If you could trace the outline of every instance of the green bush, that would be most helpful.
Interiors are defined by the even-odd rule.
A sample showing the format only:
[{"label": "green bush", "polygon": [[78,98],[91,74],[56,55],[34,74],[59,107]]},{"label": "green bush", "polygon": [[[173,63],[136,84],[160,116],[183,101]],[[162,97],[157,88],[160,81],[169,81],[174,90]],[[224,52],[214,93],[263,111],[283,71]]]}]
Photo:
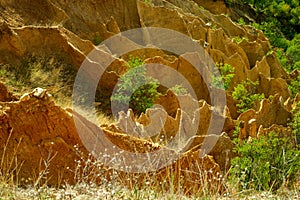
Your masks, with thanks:
[{"label": "green bush", "polygon": [[256,190],[271,190],[275,191],[282,186],[293,186],[296,180],[296,176],[299,174],[300,166],[300,151],[295,145],[291,138],[283,137],[276,133],[272,132],[258,139],[254,139],[250,142],[244,144],[240,143],[236,145],[235,150],[239,156],[233,159],[231,162],[232,167],[229,174],[229,180],[238,184],[238,188],[241,190],[255,189]]},{"label": "green bush", "polygon": [[117,103],[118,110],[124,110],[129,102],[129,107],[132,108],[135,113],[138,114],[153,106],[155,101],[161,94],[157,91],[159,84],[158,80],[155,79],[146,75],[146,69],[144,66],[144,62],[139,58],[130,57],[127,67],[128,67],[129,71],[122,76],[119,81],[116,92],[111,98],[111,100]]},{"label": "green bush", "polygon": [[229,64],[225,64],[219,63],[221,64],[216,64],[216,68],[214,69],[214,73],[212,77],[212,85],[217,88],[222,89],[228,90],[231,84],[232,78],[233,78],[235,74],[234,73],[235,69],[230,65]]},{"label": "green bush", "polygon": [[246,80],[248,81],[244,81],[236,86],[232,94],[233,99],[237,101],[237,106],[239,109],[239,113],[245,112],[247,110],[252,108],[254,104],[255,101],[262,101],[260,100],[264,99],[264,94],[256,94],[257,86],[259,83],[258,81],[254,82],[248,79]]},{"label": "green bush", "polygon": [[287,49],[289,45],[289,41],[284,35],[281,31],[281,29],[279,29],[280,25],[278,21],[274,19],[270,18],[269,18],[259,24],[257,23],[252,23],[252,26],[263,31],[265,35],[270,41],[270,42],[273,46],[281,48],[285,50]]},{"label": "green bush", "polygon": [[291,72],[293,69],[293,65],[292,61],[284,51],[282,48],[276,48],[275,50],[277,59],[279,60],[281,64],[287,72]]},{"label": "green bush", "polygon": [[300,71],[300,61],[299,61],[295,63],[293,67],[293,69],[296,69]]},{"label": "green bush", "polygon": [[298,45],[290,46],[287,50],[287,54],[291,57],[294,62],[300,61],[300,44]]},{"label": "green bush", "polygon": [[294,39],[290,42],[290,46],[288,47],[286,53],[287,51],[287,53],[294,63],[299,62],[300,60],[300,34],[299,34],[295,36]]},{"label": "green bush", "polygon": [[289,88],[291,91],[293,96],[294,96],[295,98],[296,94],[300,93],[300,76],[298,76],[296,80],[292,80],[289,86]]},{"label": "green bush", "polygon": [[239,24],[242,25],[246,25],[246,23],[243,18],[239,18],[238,21]]}]

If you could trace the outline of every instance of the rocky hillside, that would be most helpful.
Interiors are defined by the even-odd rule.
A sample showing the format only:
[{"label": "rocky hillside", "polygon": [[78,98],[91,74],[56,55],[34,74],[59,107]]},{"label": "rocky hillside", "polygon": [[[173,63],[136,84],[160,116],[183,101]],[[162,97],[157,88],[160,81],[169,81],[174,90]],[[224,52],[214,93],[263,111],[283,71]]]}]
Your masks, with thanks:
[{"label": "rocky hillside", "polygon": [[[287,73],[278,60],[268,40],[260,30],[233,22],[241,13],[230,8],[222,1],[182,0],[93,0],[74,1],[52,0],[22,0],[16,1],[0,0],[0,76],[0,126],[0,136],[1,174],[6,172],[21,184],[39,184],[60,185],[67,182],[73,184],[78,181],[77,170],[83,170],[87,177],[101,183],[100,179],[91,176],[91,171],[95,174],[105,171],[105,176],[111,176],[114,169],[122,184],[133,187],[135,180],[125,181],[137,172],[144,172],[136,179],[141,182],[152,176],[158,183],[170,179],[170,174],[175,173],[172,183],[177,191],[181,188],[174,183],[179,183],[186,194],[199,192],[204,187],[204,183],[213,177],[215,181],[209,182],[209,190],[222,192],[226,189],[220,181],[220,175],[226,175],[230,167],[230,160],[236,156],[233,139],[236,137],[244,141],[250,141],[275,130],[289,137],[292,133],[288,126],[293,116],[293,110],[300,99],[299,95],[293,96],[288,86],[289,82],[300,72]],[[90,113],[74,108],[65,109],[53,102],[71,102],[74,83],[77,71],[82,69],[82,65],[91,67],[92,71],[85,71],[85,77],[97,85],[95,99],[97,112],[112,115],[111,98],[114,89],[123,75],[128,71],[127,63],[131,62],[131,58],[141,58],[144,64],[150,65],[160,81],[170,73],[164,66],[182,76],[194,94],[177,95],[161,84],[158,90],[161,94],[155,101],[160,107],[150,109],[138,116],[131,109],[120,112],[114,123],[99,125],[89,119]],[[203,49],[200,65],[201,74],[189,59],[199,55],[183,41],[171,40],[176,34],[157,39],[146,27],[169,29],[190,38],[193,43]],[[142,165],[148,166],[150,170],[123,170],[127,166],[136,166],[134,158],[123,163],[122,156],[116,156],[124,151],[135,154],[157,154],[161,156],[142,161]],[[215,88],[211,74],[214,67],[230,66],[232,76],[225,88]],[[93,155],[92,160],[100,162],[99,168],[90,168],[88,173],[77,161],[89,156]],[[176,44],[180,50],[175,53],[161,48],[159,44]],[[126,35],[125,31],[141,28],[137,35]],[[243,96],[261,95],[252,101],[244,101]],[[108,162],[105,158],[107,148],[109,155],[116,155]],[[225,104],[220,106],[217,99],[225,96]],[[237,88],[244,88],[242,97],[238,96]],[[220,71],[223,82],[228,72]],[[203,177],[198,175],[208,171],[212,174]],[[126,52],[127,46],[135,51]],[[97,73],[102,73],[101,77],[97,79]],[[161,189],[170,187],[165,185]],[[103,69],[108,62],[108,67]]]}]

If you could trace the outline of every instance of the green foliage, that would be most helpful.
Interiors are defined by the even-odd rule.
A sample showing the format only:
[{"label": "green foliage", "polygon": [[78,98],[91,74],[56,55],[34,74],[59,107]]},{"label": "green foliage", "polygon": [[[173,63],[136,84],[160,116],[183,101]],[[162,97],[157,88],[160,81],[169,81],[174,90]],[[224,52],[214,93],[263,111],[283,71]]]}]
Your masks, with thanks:
[{"label": "green foliage", "polygon": [[[221,64],[216,64],[216,68],[214,69],[214,73],[212,77],[212,85],[217,88],[228,90],[231,84],[232,78],[233,78],[235,74],[234,73],[235,69],[230,65],[229,64],[225,64],[219,63]],[[220,76],[219,74],[220,72]]]},{"label": "green foliage", "polygon": [[300,61],[299,61],[295,63],[293,67],[293,69],[296,69],[300,71]]},{"label": "green foliage", "polygon": [[235,128],[232,134],[233,141],[236,141],[238,139],[240,131],[241,122],[239,121],[237,121]]},{"label": "green foliage", "polygon": [[296,80],[292,80],[289,86],[288,86],[291,91],[293,96],[295,97],[296,95],[300,93],[300,76],[298,76]]},{"label": "green foliage", "polygon": [[188,93],[187,89],[181,85],[179,84],[177,84],[171,88],[170,89],[177,95],[187,95]]},{"label": "green foliage", "polygon": [[290,125],[291,126],[293,135],[295,139],[295,142],[298,146],[299,149],[300,145],[299,147],[300,143],[300,104],[299,102],[296,106],[296,107],[293,111],[293,117],[292,121]]},{"label": "green foliage", "polygon": [[[282,49],[277,56],[287,71],[291,71],[300,68],[300,35],[300,9],[299,0],[267,0],[263,1],[251,0],[226,0],[225,2],[230,6],[238,6],[243,4],[245,5],[249,5],[253,8],[255,12],[254,19],[256,22],[251,24],[256,28],[262,30],[267,38],[269,39],[272,46]],[[242,38],[235,38],[237,43],[241,42]],[[240,19],[237,21],[241,24],[244,24],[244,20]]]},{"label": "green foliage", "polygon": [[299,0],[267,0],[263,1],[249,0],[243,0],[241,1],[245,4],[252,4],[257,13],[257,15],[262,15],[262,13],[265,17],[265,21],[269,22],[271,21],[275,22],[278,26],[277,25],[277,29],[279,28],[281,33],[282,33],[285,38],[291,39],[293,38],[295,33],[297,33],[297,30],[300,24],[300,12]]},{"label": "green foliage", "polygon": [[286,53],[282,48],[276,48],[276,56],[278,60],[279,60],[281,64],[285,69],[287,72],[291,72],[293,69],[293,65],[292,61]]},{"label": "green foliage", "polygon": [[246,25],[246,23],[243,18],[239,18],[238,23],[242,25]]},{"label": "green foliage", "polygon": [[248,79],[246,80],[248,81],[244,81],[236,86],[232,94],[233,99],[237,101],[237,107],[239,108],[239,112],[241,113],[246,111],[247,110],[252,108],[254,104],[255,101],[259,101],[263,99],[264,99],[264,94],[257,94],[256,91],[257,86],[259,83],[258,81],[254,82]]},{"label": "green foliage", "polygon": [[112,97],[111,100],[116,102],[119,110],[124,110],[129,102],[129,107],[133,109],[136,113],[140,114],[141,112],[145,112],[146,109],[152,107],[155,101],[161,94],[157,91],[159,84],[158,80],[155,79],[146,75],[146,69],[144,66],[144,62],[139,58],[130,57],[127,67],[128,67],[129,71],[122,76],[119,81],[116,92]]},{"label": "green foliage", "polygon": [[280,25],[278,21],[272,18],[269,18],[259,24],[255,23],[251,24],[256,28],[261,30],[264,32],[265,36],[269,38],[270,42],[273,46],[281,48],[285,50],[287,49],[289,45],[289,41],[282,32],[280,28]]},{"label": "green foliage", "polygon": [[299,34],[297,35],[296,35],[294,39],[290,42],[290,46],[288,47],[286,52],[290,58],[293,62],[294,65],[298,64],[296,65],[298,66],[294,66],[293,69],[297,69],[300,70],[300,68],[296,68],[299,67],[299,64],[296,63],[300,62],[300,34]]},{"label": "green foliage", "polygon": [[229,180],[237,182],[240,190],[246,190],[250,189],[261,190],[271,190],[275,191],[283,185],[292,187],[296,180],[296,175],[299,175],[300,165],[299,161],[300,157],[300,153],[299,148],[297,148],[290,138],[282,137],[272,132],[258,139],[254,139],[250,142],[244,144],[240,143],[236,145],[235,150],[240,156],[235,158],[231,161],[233,167],[230,171]]},{"label": "green foliage", "polygon": [[[143,66],[145,63],[140,59],[142,58],[137,57],[129,56],[129,60],[127,61],[127,65],[125,66],[129,69],[133,69],[134,68]],[[145,68],[143,68],[144,70],[142,71],[145,71]]]}]

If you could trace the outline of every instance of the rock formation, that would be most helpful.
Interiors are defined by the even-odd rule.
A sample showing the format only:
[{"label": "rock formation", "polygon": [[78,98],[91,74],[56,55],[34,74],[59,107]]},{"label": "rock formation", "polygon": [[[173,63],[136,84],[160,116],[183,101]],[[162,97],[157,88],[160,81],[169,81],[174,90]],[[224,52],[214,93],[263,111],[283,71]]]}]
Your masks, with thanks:
[{"label": "rock formation", "polygon": [[[286,127],[292,115],[292,110],[300,100],[300,94],[293,98],[287,83],[289,78],[299,75],[298,71],[288,74],[284,69],[271,49],[269,41],[261,31],[249,26],[240,25],[232,21],[225,13],[235,17],[242,11],[238,9],[229,9],[223,1],[185,0],[127,0],[101,0],[71,1],[55,0],[51,1],[37,0],[17,1],[1,0],[0,5],[0,67],[7,65],[22,67],[20,63],[30,57],[54,57],[73,66],[77,71],[83,63],[89,66],[90,71],[85,71],[88,80],[98,84],[96,99],[102,111],[111,114],[111,95],[120,77],[128,71],[127,62],[131,56],[142,58],[146,64],[151,65],[152,72],[161,80],[165,80],[159,88],[163,94],[156,101],[160,106],[148,110],[139,116],[134,116],[132,111],[120,113],[116,124],[99,126],[70,109],[63,109],[55,104],[46,90],[39,88],[30,93],[26,93],[18,100],[8,91],[4,84],[0,83],[0,154],[5,158],[0,167],[7,170],[20,169],[16,175],[22,184],[42,180],[50,185],[59,185],[64,182],[73,183],[77,180],[75,172],[79,164],[73,160],[86,159],[81,156],[90,153],[102,162],[100,169],[106,171],[104,156],[98,156],[108,147],[105,141],[109,141],[124,151],[144,154],[161,150],[179,158],[173,163],[153,174],[143,174],[140,178],[154,177],[157,182],[168,182],[163,187],[168,188],[172,178],[181,183],[186,193],[200,191],[203,186],[203,180],[207,181],[213,177],[219,179],[219,175],[226,172],[229,168],[230,159],[235,156],[232,150],[234,146],[231,140],[236,124],[240,123],[239,139],[245,140],[267,134],[271,131],[277,131],[287,135],[291,133]],[[157,40],[166,44],[174,39],[169,35],[162,38],[150,37],[146,30],[132,38],[120,33],[132,29],[145,27],[167,28],[188,36],[208,54],[199,58],[199,52],[195,53],[179,41],[180,53],[170,52],[152,44]],[[231,95],[235,86],[247,79],[260,82],[256,90],[267,98],[262,100],[258,108],[254,108],[240,114],[237,111],[237,103]],[[233,80],[227,92],[216,88],[212,96],[212,75],[214,64],[230,64],[235,70]],[[167,67],[176,73],[181,74],[195,94],[187,95],[178,95],[164,87],[177,81],[167,77],[169,72],[161,66]],[[116,169],[118,177],[130,177],[134,175],[118,168]],[[223,92],[228,105],[213,105],[213,100],[223,101],[220,97]],[[213,181],[210,187],[215,189],[221,185],[220,181]],[[120,55],[129,45],[134,51]],[[78,132],[78,123],[80,130],[88,133],[82,138]],[[107,140],[102,140],[95,136],[100,132]],[[114,42],[104,42],[115,35]],[[169,158],[162,154],[162,162]],[[103,74],[100,80],[96,80],[99,73]],[[195,64],[200,66],[200,71],[196,70]],[[126,184],[133,185],[131,178]],[[207,55],[212,59],[213,63],[209,60]],[[176,175],[170,177],[171,172]],[[156,161],[157,166],[162,164]]]},{"label": "rock formation", "polygon": [[[203,186],[203,182],[213,178],[219,180],[221,172],[219,165],[215,161],[213,156],[218,160],[223,159],[223,148],[233,149],[231,145],[227,145],[220,140],[220,146],[212,151],[213,157],[202,153],[198,148],[192,149],[185,152],[176,152],[163,146],[126,134],[118,127],[105,125],[101,128],[69,109],[65,110],[55,105],[50,94],[45,90],[41,88],[37,88],[33,92],[24,94],[19,101],[9,102],[0,102],[0,155],[3,155],[5,162],[2,163],[1,170],[8,170],[18,169],[19,171],[15,175],[21,184],[35,183],[53,185],[59,185],[65,183],[74,183],[81,174],[78,174],[81,168],[77,161],[87,162],[89,150],[87,142],[96,147],[93,153],[113,153],[109,150],[105,152],[104,148],[114,149],[108,144],[103,144],[104,140],[94,137],[102,133],[104,137],[123,151],[128,152],[145,154],[160,150],[167,153],[161,155],[159,162],[167,162],[172,156],[176,158],[174,164],[169,164],[159,170],[154,174],[144,173],[143,178],[150,177],[155,178],[156,182],[166,181],[167,184],[173,183],[167,181],[171,178],[170,174],[174,174],[175,182],[180,182],[185,192],[188,193],[199,192]],[[102,173],[106,169],[108,177],[113,166],[115,166],[116,173],[122,178],[133,176],[130,172],[125,171],[117,167],[124,166],[117,160],[109,162],[114,165],[104,166],[107,163],[102,156],[96,156],[98,164],[103,167],[92,173]],[[218,187],[221,183],[217,180],[208,186],[217,191],[222,188]],[[83,139],[77,131],[82,131],[86,134]],[[124,181],[123,184],[130,186],[134,183]],[[75,127],[74,120],[82,125]],[[156,166],[154,160],[152,164],[154,169]],[[89,170],[96,170],[92,166]],[[128,165],[133,164],[127,160]],[[13,165],[9,165],[13,160]],[[89,177],[88,178],[95,179],[95,177]],[[131,178],[130,181],[136,181]]]},{"label": "rock formation", "polygon": [[1,35],[0,41],[1,45],[0,51],[1,53],[0,63],[5,63],[16,64],[21,61],[21,59],[29,55],[42,56],[47,56],[52,55],[65,60],[68,63],[73,64],[76,66],[80,66],[84,59],[86,54],[87,54],[94,48],[91,42],[87,41],[84,41],[71,32],[67,30],[62,27],[51,27],[31,26],[27,26],[15,28],[16,27],[11,27],[5,22],[0,23]]},{"label": "rock formation", "polygon": [[[64,1],[56,0],[51,3],[38,0],[30,0],[29,3],[36,6],[28,13],[28,4],[21,1],[17,4],[6,1],[1,2],[1,13],[0,18],[1,28],[1,51],[0,63],[18,64],[24,57],[33,55],[38,56],[52,55],[62,59],[66,62],[72,64],[77,68],[82,64],[86,57],[95,47],[92,43],[84,39],[92,40],[100,36],[102,41],[118,33],[129,29],[149,26],[154,27],[168,28],[186,34],[205,47],[212,59],[217,63],[228,63],[235,68],[235,75],[230,90],[241,81],[247,79],[260,81],[258,91],[264,93],[266,97],[279,93],[285,100],[291,97],[285,80],[287,76],[274,54],[270,54],[270,44],[261,31],[257,30],[252,27],[238,25],[221,13],[226,11],[226,6],[223,1],[217,1],[212,8],[207,7],[209,3],[200,0],[190,1],[186,0],[182,1],[167,0],[169,1],[154,0],[149,2],[131,0],[130,2],[116,1],[93,1],[75,2],[65,3]],[[178,58],[172,58],[172,62],[167,61],[169,53],[163,52],[155,52],[151,50],[132,53],[137,56],[141,55],[148,58],[148,62],[159,63],[169,66],[182,74],[191,84],[196,93],[198,100],[203,99],[210,103],[208,88],[210,84],[206,78],[207,74],[197,75],[191,64],[186,62],[180,54]],[[122,61],[115,58],[117,67],[108,68],[106,72],[115,71],[117,74],[107,73],[102,77],[100,95],[97,101],[101,101],[102,109],[108,106],[109,98],[117,79],[125,70],[119,70]],[[108,46],[103,46],[98,50],[115,54],[115,50]],[[236,112],[232,106],[228,104],[232,117],[236,118]],[[136,41],[146,41],[146,35],[141,34]],[[236,38],[242,38],[241,42],[236,42]],[[89,55],[90,59],[94,61],[93,56]],[[199,5],[207,9],[199,9]],[[48,15],[41,15],[42,11]],[[157,59],[151,59],[157,55]]]},{"label": "rock formation", "polygon": [[11,92],[9,92],[6,86],[1,82],[0,83],[0,102],[6,102],[11,101],[16,99]]},{"label": "rock formation", "polygon": [[261,101],[259,110],[257,111],[256,111],[252,109],[245,112],[240,115],[237,120],[241,122],[244,124],[239,136],[241,139],[245,139],[249,137],[249,136],[253,137],[257,137],[258,130],[260,126],[263,128],[268,128],[272,126],[273,125],[281,125],[285,127],[286,127],[288,123],[292,116],[291,112],[285,108],[283,100],[281,96],[277,94],[278,95],[275,95],[272,101],[266,99]]},{"label": "rock formation", "polygon": [[[142,138],[178,151],[184,151],[200,149],[205,153],[212,155],[220,166],[222,170],[229,169],[229,160],[235,155],[232,153],[233,145],[231,139],[223,134],[219,133],[219,131],[226,132],[230,134],[234,131],[235,123],[230,117],[230,113],[226,116],[215,112],[213,107],[212,107],[205,102],[194,102],[200,106],[195,112],[188,112],[188,108],[193,106],[180,108],[178,105],[175,117],[169,116],[170,111],[160,108],[156,108],[148,109],[145,114],[142,113],[140,117],[136,118],[130,109],[126,114],[122,111],[119,116],[118,121],[116,125],[124,132],[135,137]],[[192,118],[186,113],[193,113]],[[218,123],[218,120],[222,122],[224,123]],[[172,99],[169,103],[173,103]],[[170,110],[174,110],[173,106]],[[221,128],[216,126],[222,126]],[[186,98],[190,99],[191,97]]]},{"label": "rock formation", "polygon": [[[39,175],[42,170],[47,170],[49,174],[47,182],[53,185],[59,185],[65,180],[72,181],[74,174],[66,168],[74,169],[74,159],[79,159],[75,151],[73,145],[80,144],[80,138],[77,136],[73,121],[72,114],[55,105],[50,95],[44,93],[40,90],[41,94],[36,91],[31,93],[23,95],[19,101],[9,102],[0,102],[1,118],[0,116],[1,154],[5,157],[6,163],[1,168],[9,167],[9,163],[16,159],[17,163],[13,162],[13,166],[8,170],[12,170],[16,167],[17,169],[22,168],[17,174],[18,180],[25,184],[27,182],[36,181]],[[45,163],[49,164],[49,168],[46,169]],[[46,177],[42,177],[42,182],[44,182]]]}]

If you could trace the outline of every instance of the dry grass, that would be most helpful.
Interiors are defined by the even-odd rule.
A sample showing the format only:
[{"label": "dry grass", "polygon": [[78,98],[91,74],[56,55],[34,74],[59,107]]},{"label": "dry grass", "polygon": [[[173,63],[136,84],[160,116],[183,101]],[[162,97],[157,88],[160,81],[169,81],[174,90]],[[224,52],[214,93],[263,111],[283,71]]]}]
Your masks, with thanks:
[{"label": "dry grass", "polygon": [[98,112],[97,115],[97,119],[100,125],[109,124],[115,123],[115,121],[112,117],[105,114],[101,112]]},{"label": "dry grass", "polygon": [[[69,185],[65,184],[58,188],[51,188],[47,187],[47,181],[48,169],[51,164],[52,159],[56,156],[56,152],[50,152],[47,158],[41,160],[42,169],[38,176],[33,179],[34,184],[19,187],[17,177],[19,170],[22,170],[22,166],[18,165],[13,165],[12,163],[17,160],[17,154],[18,148],[11,154],[6,150],[10,141],[10,136],[8,139],[2,152],[0,182],[0,199],[85,199],[164,199],[203,199],[203,193],[205,193],[207,197],[212,198],[213,196],[208,193],[208,184],[203,184],[203,192],[201,195],[190,197],[185,196],[180,189],[176,191],[170,186],[174,185],[173,179],[174,175],[170,169],[169,175],[165,178],[166,183],[157,182],[156,173],[142,174],[133,174],[121,173],[115,169],[103,167],[102,162],[94,159],[91,155],[85,156],[79,150],[75,144],[74,148],[79,155],[80,160],[77,160],[77,166],[74,171],[74,178],[76,181],[76,185]],[[112,156],[107,159],[114,159]],[[204,175],[199,174],[200,177]]]},{"label": "dry grass", "polygon": [[[80,156],[80,160],[77,160],[77,167],[74,172],[74,175],[77,183],[74,185],[63,184],[60,188],[49,188],[46,184],[39,181],[47,175],[47,168],[51,163],[51,161],[56,154],[52,152],[47,159],[42,160],[45,166],[44,170],[41,170],[39,175],[35,180],[35,184],[24,187],[18,187],[18,181],[11,173],[13,170],[17,175],[18,170],[22,170],[22,166],[12,167],[9,163],[17,158],[16,154],[17,150],[11,155],[8,165],[4,162],[7,158],[7,151],[3,151],[1,164],[0,187],[0,199],[18,199],[22,200],[37,199],[50,199],[57,200],[74,199],[78,200],[103,199],[125,199],[132,200],[153,199],[170,200],[215,199],[300,199],[300,189],[291,190],[281,189],[276,195],[267,191],[263,192],[251,191],[252,190],[238,192],[236,188],[237,183],[228,183],[225,176],[221,184],[227,184],[227,191],[226,195],[222,195],[210,192],[209,186],[209,182],[204,182],[202,190],[197,194],[190,196],[184,195],[182,190],[175,190],[171,187],[174,183],[172,178],[174,175],[171,170],[169,176],[164,180],[170,183],[166,183],[164,188],[161,183],[157,182],[156,173],[150,173],[145,176],[139,174],[131,175],[120,173],[116,170],[109,168],[104,168],[102,162],[96,160],[90,155],[84,157],[75,144],[74,148]],[[198,174],[198,176],[206,180],[206,173]],[[139,186],[134,184],[125,186],[127,182],[132,183],[139,183]],[[6,146],[10,143],[8,139]],[[113,157],[108,158],[113,160]]]},{"label": "dry grass", "polygon": [[[74,199],[82,200],[95,199],[128,199],[132,200],[149,199],[175,200],[176,199],[186,200],[197,199],[284,199],[299,199],[300,195],[299,190],[290,190],[282,189],[275,195],[268,191],[264,192],[250,191],[252,190],[238,192],[236,188],[237,183],[228,183],[225,176],[222,180],[221,184],[227,185],[227,193],[223,196],[217,193],[211,193],[209,187],[209,182],[202,182],[203,188],[199,193],[192,196],[185,196],[180,188],[176,190],[172,187],[174,184],[174,171],[169,171],[169,175],[165,178],[166,183],[157,182],[156,173],[129,175],[110,168],[104,168],[102,162],[94,159],[91,155],[85,156],[78,149],[75,144],[74,148],[80,156],[80,160],[77,160],[77,167],[74,172],[75,179],[77,183],[74,185],[63,184],[60,188],[48,188],[46,182],[40,181],[47,177],[48,167],[55,156],[54,152],[50,153],[45,160],[41,160],[44,167],[40,172],[38,177],[36,177],[33,185],[28,185],[25,187],[18,187],[18,181],[15,175],[23,167],[19,165],[16,166],[12,163],[17,160],[17,148],[11,153],[6,152],[10,137],[9,136],[1,157],[0,192],[0,199],[51,199],[55,200]],[[196,175],[202,177],[198,180],[207,180],[207,172]],[[107,159],[114,159],[112,156]]]},{"label": "dry grass", "polygon": [[64,62],[54,58],[50,57],[46,58],[47,57],[28,57],[23,60],[21,64],[16,66],[12,65],[4,65],[0,66],[0,81],[4,82],[11,92],[13,92],[16,96],[20,96],[27,92],[30,92],[37,87],[40,87],[48,90],[53,96],[56,102],[64,107],[71,106],[71,100],[73,83],[75,79],[76,73],[75,67],[64,63]]},{"label": "dry grass", "polygon": [[289,199],[299,199],[300,196],[296,192],[290,191],[284,195],[277,195],[271,194],[267,192],[263,192],[257,193],[253,192],[250,194],[245,195],[240,194],[226,197],[216,196],[205,197],[203,196],[199,197],[195,196],[193,197],[189,197],[181,195],[168,193],[158,193],[152,190],[129,190],[121,186],[113,185],[103,185],[95,187],[95,186],[86,185],[66,186],[60,189],[50,188],[41,188],[37,190],[30,188],[26,189],[9,186],[1,185],[0,183],[0,199],[18,199],[22,200],[37,199],[42,199],[65,200],[69,199],[84,200],[100,200],[98,199],[119,200],[123,199],[130,200],[141,200],[145,199],[154,200],[158,199],[163,200],[185,200],[222,199],[226,200],[229,199],[243,199],[247,200],[254,199],[268,200],[270,199],[274,200]]}]

